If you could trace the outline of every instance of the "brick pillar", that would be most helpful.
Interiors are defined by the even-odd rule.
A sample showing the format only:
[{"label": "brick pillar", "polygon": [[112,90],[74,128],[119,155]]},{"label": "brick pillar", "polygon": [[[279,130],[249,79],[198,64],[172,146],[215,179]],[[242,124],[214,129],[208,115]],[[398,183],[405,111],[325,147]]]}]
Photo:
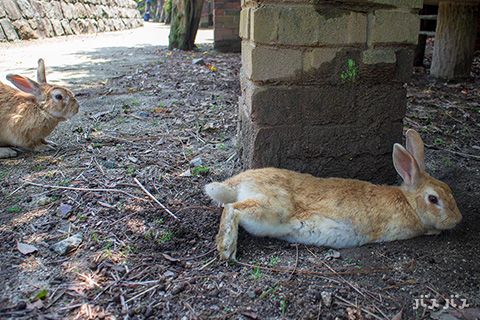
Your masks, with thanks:
[{"label": "brick pillar", "polygon": [[214,48],[220,52],[240,52],[241,46],[241,39],[239,36],[239,29],[241,5],[240,0],[214,0]]},{"label": "brick pillar", "polygon": [[393,144],[402,140],[402,122],[406,108],[406,91],[404,85],[411,73],[413,54],[419,31],[419,18],[416,13],[422,6],[422,0],[365,0],[361,6],[359,1],[316,1],[317,5],[308,0],[299,0],[292,2],[273,0],[258,2],[254,0],[244,0],[241,13],[240,34],[242,41],[242,70],[241,78],[242,94],[239,107],[240,126],[239,143],[241,154],[246,168],[254,168],[272,166],[310,173],[317,176],[334,176],[363,179],[379,183],[389,183],[395,181],[396,177],[391,158]]}]

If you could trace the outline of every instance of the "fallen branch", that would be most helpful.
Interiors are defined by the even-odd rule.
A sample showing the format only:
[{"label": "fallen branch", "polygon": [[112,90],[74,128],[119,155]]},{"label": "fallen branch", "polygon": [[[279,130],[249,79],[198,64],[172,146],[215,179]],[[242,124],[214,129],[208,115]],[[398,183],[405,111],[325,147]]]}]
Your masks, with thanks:
[{"label": "fallen branch", "polygon": [[178,220],[180,219],[174,214],[159,201],[137,180],[139,179],[134,178],[134,180],[143,191],[152,199],[158,204],[169,214],[174,218]]}]

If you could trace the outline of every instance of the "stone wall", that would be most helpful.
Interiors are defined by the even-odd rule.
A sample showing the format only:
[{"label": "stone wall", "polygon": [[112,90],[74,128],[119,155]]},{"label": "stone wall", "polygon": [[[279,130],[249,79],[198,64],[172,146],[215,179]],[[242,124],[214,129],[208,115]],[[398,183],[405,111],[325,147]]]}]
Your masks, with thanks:
[{"label": "stone wall", "polygon": [[289,1],[277,0],[268,0],[260,2],[253,0],[243,0],[241,13],[240,34],[242,41],[242,72],[241,77],[242,93],[239,109],[240,124],[239,143],[244,164],[248,168],[275,166],[313,174],[317,176],[333,176],[364,179],[379,183],[389,183],[395,181],[396,177],[391,158],[393,143],[402,141],[403,118],[406,110],[406,91],[404,84],[410,76],[414,49],[418,38],[419,24],[418,9],[422,7],[422,0],[352,0],[348,1],[302,0]]},{"label": "stone wall", "polygon": [[138,27],[144,25],[134,0],[69,0],[65,1],[57,0],[0,0],[0,41],[8,41],[23,40],[66,35],[121,30]]}]

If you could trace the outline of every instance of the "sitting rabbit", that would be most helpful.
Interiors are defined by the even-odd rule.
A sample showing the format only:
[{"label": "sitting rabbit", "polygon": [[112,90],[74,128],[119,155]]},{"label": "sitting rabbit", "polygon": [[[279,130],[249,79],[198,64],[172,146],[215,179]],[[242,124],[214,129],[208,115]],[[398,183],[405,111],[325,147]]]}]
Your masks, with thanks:
[{"label": "sitting rabbit", "polygon": [[431,177],[425,171],[423,142],[416,131],[408,130],[406,134],[406,149],[399,144],[395,144],[393,150],[393,163],[404,182],[400,187],[375,185],[365,181],[335,178],[324,179],[283,169],[269,168],[248,170],[221,183],[209,183],[205,188],[207,194],[216,201],[226,204],[222,214],[219,231],[216,238],[217,248],[222,259],[235,259],[237,246],[238,225],[242,226],[249,232],[257,236],[269,236],[304,244],[342,248],[362,245],[366,243],[391,241],[410,238],[424,234],[438,234],[442,230],[452,228],[460,222],[462,217],[450,190],[446,184]]},{"label": "sitting rabbit", "polygon": [[[0,147],[16,146],[34,151],[40,151],[48,149],[53,149],[53,143],[46,140],[45,139],[53,130],[60,121],[64,121],[71,118],[78,112],[79,106],[78,102],[74,97],[71,91],[61,87],[47,84],[46,82],[44,61],[41,58],[38,62],[37,75],[37,82],[23,76],[8,74],[6,78],[22,91],[20,91],[4,84],[0,82]],[[3,151],[4,157],[15,154],[10,148],[0,148],[0,155]]]}]

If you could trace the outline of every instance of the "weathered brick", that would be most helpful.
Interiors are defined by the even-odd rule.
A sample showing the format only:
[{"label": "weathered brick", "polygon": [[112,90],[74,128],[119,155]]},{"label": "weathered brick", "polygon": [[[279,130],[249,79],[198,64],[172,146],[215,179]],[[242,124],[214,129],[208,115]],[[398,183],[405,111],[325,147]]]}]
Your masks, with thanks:
[{"label": "weathered brick", "polygon": [[244,39],[249,39],[250,35],[249,31],[250,29],[250,11],[251,11],[248,7],[247,9],[243,9],[240,13],[239,35],[239,36]]},{"label": "weathered brick", "polygon": [[283,80],[287,81],[295,78],[296,74],[302,70],[302,51],[297,49],[278,48],[274,47],[258,46],[244,41],[242,44],[242,65],[245,75],[250,79],[256,81],[268,81]]},{"label": "weathered brick", "polygon": [[270,5],[252,10],[251,30],[252,40],[258,43],[296,45],[305,46],[320,45],[336,45],[366,43],[367,31],[367,17],[364,13],[345,10],[336,10],[328,8],[317,11],[313,5],[293,6],[278,6]]},{"label": "weathered brick", "polygon": [[239,136],[241,144],[240,153],[246,167],[255,168],[271,166],[309,173],[318,176],[327,177],[331,176],[366,180],[378,183],[391,183],[395,181],[397,175],[393,168],[391,155],[393,144],[401,141],[401,134],[403,125],[401,121],[396,122],[382,123],[377,126],[368,125],[364,126],[348,125],[326,126],[306,126],[302,125],[275,127],[260,127],[248,118],[248,114],[241,112],[240,117],[242,130]]},{"label": "weathered brick", "polygon": [[10,41],[14,41],[19,39],[18,35],[16,32],[14,27],[9,19],[5,18],[0,20],[0,24],[2,28],[7,40]]},{"label": "weathered brick", "polygon": [[386,43],[412,44],[413,45],[417,44],[420,24],[420,19],[418,15],[410,12],[395,10],[376,10],[372,15],[371,19],[372,23],[370,36],[373,44]]},{"label": "weathered brick", "polygon": [[291,85],[287,86],[278,86],[270,85],[258,86],[242,77],[242,91],[244,95],[245,110],[251,114],[251,119],[260,126],[280,126],[300,124],[307,125],[327,125],[356,124],[361,125],[371,123],[398,121],[404,118],[406,101],[405,90],[401,83],[386,83],[376,86],[374,92],[369,84],[344,85],[300,86]]}]

